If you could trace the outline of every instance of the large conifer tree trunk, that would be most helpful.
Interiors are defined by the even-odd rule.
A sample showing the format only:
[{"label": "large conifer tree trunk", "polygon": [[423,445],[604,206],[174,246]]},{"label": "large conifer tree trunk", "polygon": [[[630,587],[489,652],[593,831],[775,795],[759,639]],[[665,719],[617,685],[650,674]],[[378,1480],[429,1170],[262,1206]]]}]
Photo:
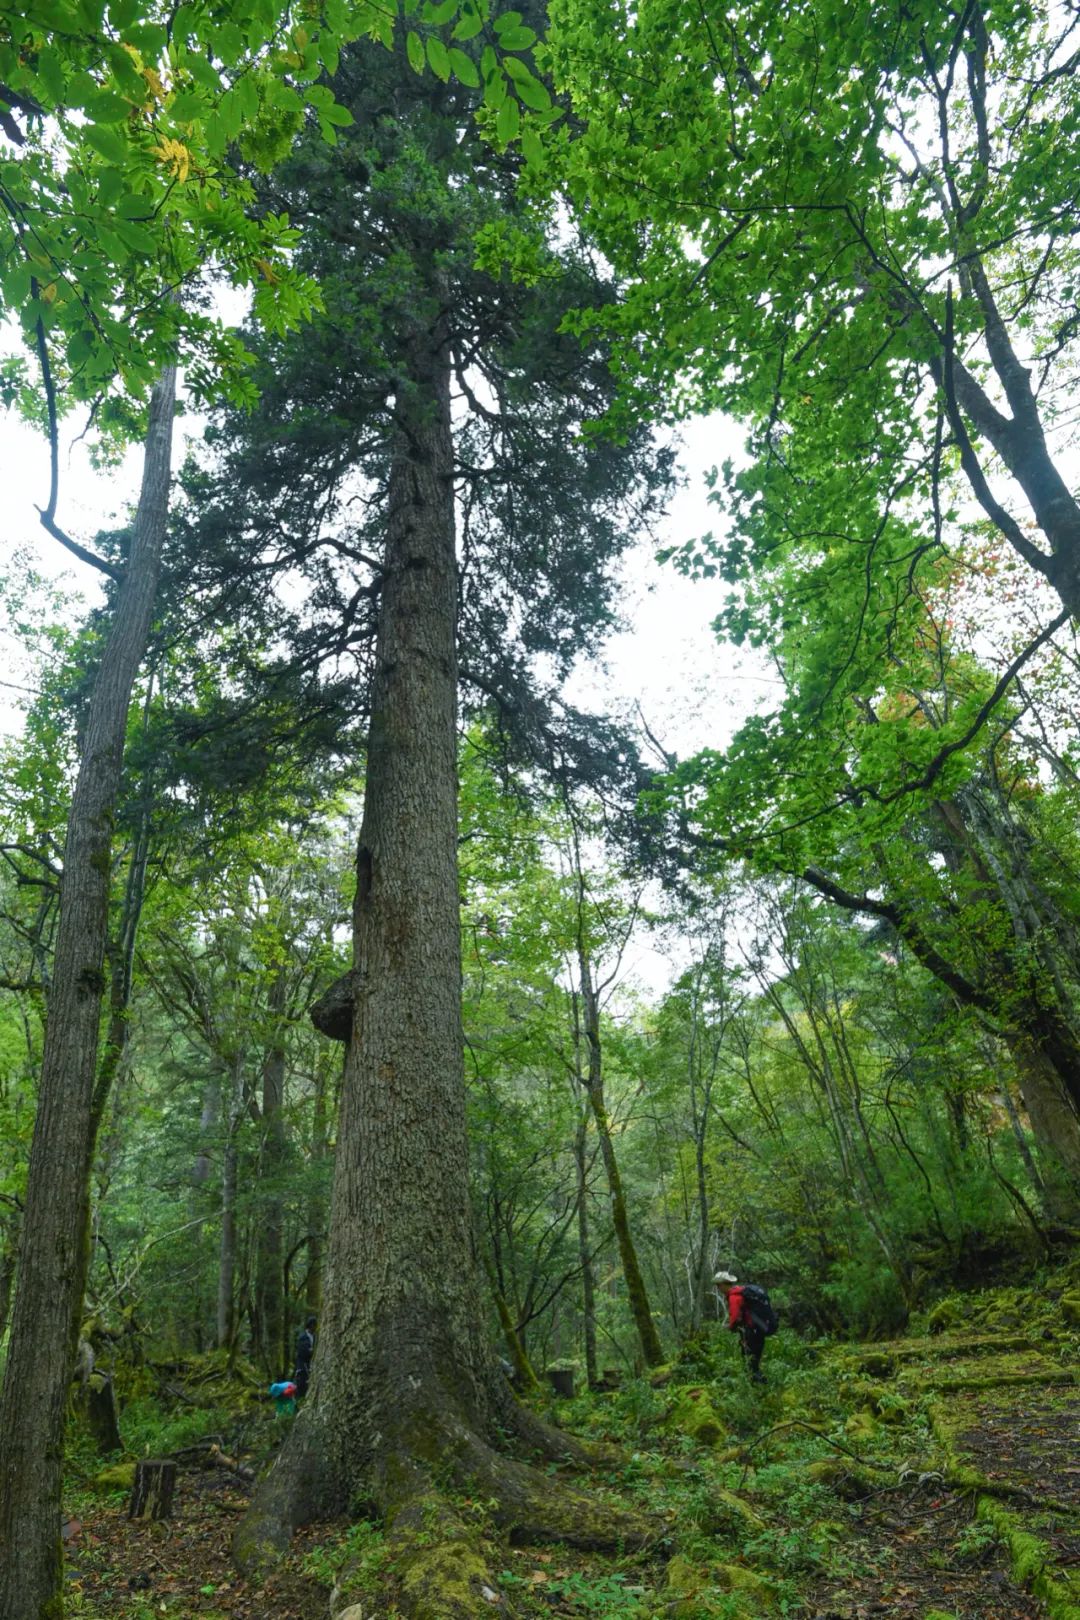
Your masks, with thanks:
[{"label": "large conifer tree trunk", "polygon": [[448,342],[441,314],[411,344],[409,375],[399,391],[388,499],[387,532],[354,910],[354,1011],[339,1120],[320,1334],[309,1400],[234,1542],[238,1561],[251,1572],[282,1548],[296,1525],[359,1500],[372,1502],[392,1532],[402,1612],[444,1620],[489,1613],[493,1576],[472,1529],[461,1522],[441,1490],[448,1482],[490,1498],[495,1523],[521,1537],[604,1545],[641,1538],[641,1522],[607,1512],[497,1451],[509,1435],[547,1456],[582,1453],[516,1404],[496,1363],[484,1309],[468,1193],[457,847],[457,584]]},{"label": "large conifer tree trunk", "polygon": [[317,1369],[319,1411],[330,1413],[341,1481],[346,1483],[378,1434],[412,1447],[445,1411],[458,1410],[486,1428],[493,1419],[491,1360],[472,1246],[472,1224],[467,1192],[457,833],[456,615],[457,595],[449,370],[445,336],[439,327],[416,338],[411,376],[398,400],[399,437],[390,477],[386,566],[378,636],[354,915],[355,1009],[339,1121],[321,1341],[335,1350]]},{"label": "large conifer tree trunk", "polygon": [[60,1613],[62,1570],[59,1530],[64,1417],[86,1270],[87,1188],[93,1144],[92,1106],[105,978],[103,968],[108,925],[111,841],[130,696],[151,626],[167,512],[176,370],[168,368],[152,393],[142,486],[131,551],[91,696],[65,845],[59,921],[19,1255],[9,1350],[0,1409],[0,1620],[52,1620]]}]

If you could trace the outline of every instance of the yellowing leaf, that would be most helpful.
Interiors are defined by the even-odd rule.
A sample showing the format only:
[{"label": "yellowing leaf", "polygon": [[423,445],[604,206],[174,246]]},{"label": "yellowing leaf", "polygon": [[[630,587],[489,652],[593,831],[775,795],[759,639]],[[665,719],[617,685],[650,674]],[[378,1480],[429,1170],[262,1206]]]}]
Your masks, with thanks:
[{"label": "yellowing leaf", "polygon": [[187,180],[191,165],[191,156],[186,146],[172,138],[164,138],[161,143],[151,149],[163,165],[171,169],[175,178],[182,184]]}]

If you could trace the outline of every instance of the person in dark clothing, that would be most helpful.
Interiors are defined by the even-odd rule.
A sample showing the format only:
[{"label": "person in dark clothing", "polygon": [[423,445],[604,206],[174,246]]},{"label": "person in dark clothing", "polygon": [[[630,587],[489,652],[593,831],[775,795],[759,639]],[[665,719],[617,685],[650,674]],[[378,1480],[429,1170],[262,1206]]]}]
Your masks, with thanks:
[{"label": "person in dark clothing", "polygon": [[297,1337],[296,1356],[296,1366],[294,1377],[297,1395],[301,1397],[306,1394],[310,1378],[311,1364],[315,1346],[315,1332],[317,1325],[317,1318],[312,1314],[306,1320],[304,1327]]},{"label": "person in dark clothing", "polygon": [[713,1280],[726,1297],[728,1311],[728,1329],[739,1333],[742,1351],[750,1379],[757,1384],[765,1382],[760,1365],[766,1337],[765,1327],[756,1320],[744,1295],[743,1288],[731,1272],[719,1271]]}]

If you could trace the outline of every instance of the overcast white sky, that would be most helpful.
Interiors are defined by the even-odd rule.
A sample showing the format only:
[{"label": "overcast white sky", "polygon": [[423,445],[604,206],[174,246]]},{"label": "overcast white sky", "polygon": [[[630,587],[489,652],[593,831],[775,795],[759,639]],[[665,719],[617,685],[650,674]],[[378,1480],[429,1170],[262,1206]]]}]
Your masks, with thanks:
[{"label": "overcast white sky", "polygon": [[[584,666],[567,695],[582,706],[600,710],[639,705],[651,729],[667,749],[684,755],[703,745],[723,746],[743,717],[754,708],[775,701],[779,691],[759,655],[741,655],[717,642],[709,625],[722,606],[728,587],[716,581],[693,583],[655,561],[653,540],[639,545],[625,563],[625,632],[613,637],[604,652],[604,668]],[[0,419],[0,467],[3,471],[2,556],[6,560],[18,549],[34,559],[43,574],[59,579],[91,603],[99,592],[99,578],[91,568],[74,560],[40,528],[36,507],[47,500],[49,469],[45,439],[10,416]],[[103,474],[92,469],[85,445],[71,443],[83,424],[73,422],[63,435],[58,522],[74,538],[89,542],[97,530],[121,519],[137,494],[142,452],[132,451],[121,468]],[[717,514],[707,503],[706,473],[738,450],[738,434],[729,423],[716,419],[689,423],[683,436],[686,483],[673,502],[659,538],[661,544],[679,542],[717,528]],[[622,983],[658,995],[682,964],[645,932],[638,931],[623,961]],[[27,679],[20,643],[0,599],[0,736],[20,728],[19,685]]]},{"label": "overcast white sky", "polygon": [[[723,603],[727,587],[715,581],[694,584],[655,562],[651,542],[639,546],[625,566],[627,631],[611,640],[605,653],[606,674],[584,673],[574,682],[573,699],[588,706],[640,704],[651,727],[666,747],[682,755],[701,745],[721,746],[743,715],[776,690],[759,660],[718,645],[709,627]],[[60,577],[92,601],[100,588],[94,570],[74,560],[40,528],[36,507],[47,500],[49,469],[45,438],[11,416],[0,419],[0,464],[3,468],[3,557],[24,550],[49,577]],[[89,541],[97,530],[121,518],[137,493],[142,452],[132,451],[121,468],[103,473],[92,469],[85,445],[71,443],[83,425],[74,421],[63,431],[58,522],[74,538]],[[690,423],[684,434],[687,483],[673,503],[661,535],[665,544],[717,528],[717,514],[706,503],[705,473],[738,449],[738,433],[720,418]],[[16,684],[24,678],[10,624],[0,624],[0,679]],[[9,732],[18,725],[17,690],[0,685],[0,728]]]}]

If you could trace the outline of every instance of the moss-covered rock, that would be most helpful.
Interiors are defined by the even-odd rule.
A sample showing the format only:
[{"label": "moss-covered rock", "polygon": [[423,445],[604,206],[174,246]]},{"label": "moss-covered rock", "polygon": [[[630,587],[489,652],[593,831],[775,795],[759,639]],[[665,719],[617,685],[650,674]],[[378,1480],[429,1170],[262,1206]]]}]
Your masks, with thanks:
[{"label": "moss-covered rock", "polygon": [[761,1616],[770,1615],[779,1611],[779,1596],[775,1584],[757,1571],[740,1564],[724,1564],[713,1570],[714,1581],[722,1592],[737,1594],[744,1600],[747,1616]]},{"label": "moss-covered rock", "polygon": [[669,1561],[666,1573],[666,1584],[669,1595],[667,1610],[677,1620],[695,1620],[699,1616],[706,1616],[716,1612],[717,1605],[709,1602],[708,1588],[710,1584],[708,1571],[695,1565],[681,1553]]},{"label": "moss-covered rock", "polygon": [[714,1407],[709,1390],[704,1385],[690,1385],[671,1390],[672,1403],[665,1420],[665,1426],[686,1435],[700,1445],[711,1447],[728,1438],[727,1428]]},{"label": "moss-covered rock", "polygon": [[870,1470],[863,1468],[850,1459],[835,1456],[815,1460],[807,1467],[807,1477],[812,1483],[826,1486],[843,1500],[852,1501],[862,1500],[870,1496],[880,1483]]},{"label": "moss-covered rock", "polygon": [[895,1375],[896,1367],[896,1361],[894,1355],[881,1351],[870,1351],[858,1357],[855,1364],[862,1373],[872,1378],[879,1379],[888,1379]]},{"label": "moss-covered rock", "polygon": [[702,1523],[702,1528],[710,1535],[746,1536],[760,1534],[766,1527],[766,1522],[756,1510],[735,1492],[714,1486],[710,1492],[706,1511]]},{"label": "moss-covered rock", "polygon": [[103,1470],[88,1482],[91,1489],[102,1494],[119,1490],[130,1491],[134,1483],[136,1464],[132,1461],[119,1463]]},{"label": "moss-covered rock", "polygon": [[967,1315],[961,1304],[955,1298],[947,1297],[934,1306],[927,1315],[926,1322],[927,1329],[930,1334],[939,1334],[958,1331],[967,1325]]},{"label": "moss-covered rock", "polygon": [[1059,1302],[1061,1314],[1065,1321],[1071,1326],[1080,1327],[1080,1291],[1071,1291],[1064,1294]]},{"label": "moss-covered rock", "polygon": [[670,1596],[666,1611],[678,1620],[710,1620],[713,1616],[727,1620],[758,1620],[779,1612],[778,1594],[773,1583],[757,1572],[745,1566],[733,1563],[704,1567],[696,1565],[682,1555],[677,1555],[667,1566],[667,1589]]},{"label": "moss-covered rock", "polygon": [[845,1424],[845,1431],[852,1440],[859,1442],[871,1442],[878,1433],[878,1424],[874,1413],[868,1406],[864,1406],[849,1416]]}]

